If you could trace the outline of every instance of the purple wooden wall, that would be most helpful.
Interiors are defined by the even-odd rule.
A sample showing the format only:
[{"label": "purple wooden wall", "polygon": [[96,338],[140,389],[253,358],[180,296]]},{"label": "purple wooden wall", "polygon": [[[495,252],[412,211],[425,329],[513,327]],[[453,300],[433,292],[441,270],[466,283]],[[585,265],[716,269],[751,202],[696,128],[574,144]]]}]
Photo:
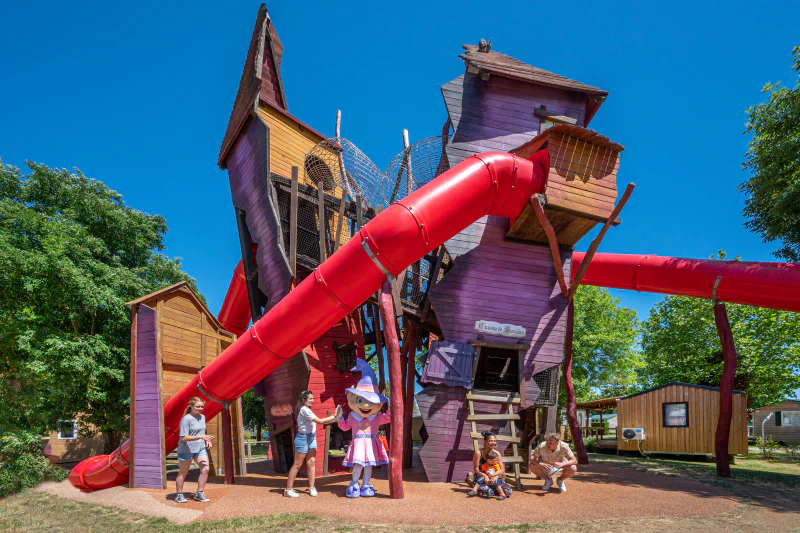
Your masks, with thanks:
[{"label": "purple wooden wall", "polygon": [[132,485],[137,488],[163,489],[164,445],[161,433],[160,420],[161,404],[157,365],[156,310],[139,303],[137,313],[136,345],[135,358],[135,385],[133,410],[134,420],[133,462],[135,467],[132,471]]},{"label": "purple wooden wall", "polygon": [[466,73],[440,87],[454,132],[447,146],[447,154],[451,168],[472,154],[488,151],[508,151],[525,143],[540,133],[540,120],[533,111],[544,104],[548,112],[553,112],[576,118],[578,127],[584,124],[586,96],[558,89],[541,86],[492,75],[485,81],[475,74]]},{"label": "purple wooden wall", "polygon": [[[485,320],[522,326],[526,328],[525,342],[529,347],[524,356],[525,395],[520,408],[532,406],[541,391],[533,380],[533,374],[561,364],[566,323],[567,300],[560,293],[549,247],[503,241],[509,226],[508,218],[484,217],[444,244],[454,261],[454,266],[429,294],[446,341],[460,343],[479,339],[474,327],[476,320]],[[420,454],[430,481],[452,481],[461,479],[471,468],[472,441],[469,437],[469,423],[465,421],[467,413],[464,403],[466,391],[463,387],[427,386],[416,396],[429,437]],[[516,344],[519,340],[484,334],[483,340]],[[562,252],[565,274],[568,280],[571,264],[571,252]],[[504,405],[497,406],[475,403],[477,409],[504,409]],[[506,423],[492,427],[508,435],[510,429]]]},{"label": "purple wooden wall", "polygon": [[268,298],[267,311],[288,293],[291,275],[279,228],[277,208],[270,193],[271,189],[268,160],[269,156],[268,128],[258,117],[250,117],[226,160],[233,204],[246,212],[246,223],[253,241],[258,244],[256,259],[259,272],[258,285]]}]

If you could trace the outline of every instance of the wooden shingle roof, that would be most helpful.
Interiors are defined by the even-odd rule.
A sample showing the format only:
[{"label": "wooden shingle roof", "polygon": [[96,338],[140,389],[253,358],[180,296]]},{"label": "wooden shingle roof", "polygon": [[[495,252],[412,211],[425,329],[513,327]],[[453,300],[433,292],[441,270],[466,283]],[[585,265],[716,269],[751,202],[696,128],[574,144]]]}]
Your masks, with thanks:
[{"label": "wooden shingle roof", "polygon": [[466,51],[460,56],[467,64],[486,72],[527,82],[584,93],[592,96],[605,98],[609,92],[600,89],[533,66],[525,63],[513,57],[495,51],[479,52],[477,46],[464,44],[462,48]]},{"label": "wooden shingle roof", "polygon": [[176,292],[180,292],[181,294],[186,296],[196,304],[212,321],[218,329],[226,331],[217,318],[206,306],[194,291],[187,281],[181,281],[179,282],[143,296],[131,301],[126,302],[126,306],[132,307],[138,304],[145,303],[155,299],[166,298]]}]

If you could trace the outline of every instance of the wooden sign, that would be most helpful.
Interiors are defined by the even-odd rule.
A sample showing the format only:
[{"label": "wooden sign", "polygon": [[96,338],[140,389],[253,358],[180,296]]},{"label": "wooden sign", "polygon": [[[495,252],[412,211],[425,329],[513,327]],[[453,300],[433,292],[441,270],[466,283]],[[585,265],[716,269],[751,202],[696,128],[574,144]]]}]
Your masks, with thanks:
[{"label": "wooden sign", "polygon": [[475,330],[481,333],[491,335],[515,338],[524,338],[526,334],[526,329],[521,326],[509,324],[501,324],[496,322],[481,320],[475,322]]},{"label": "wooden sign", "polygon": [[282,405],[277,405],[270,408],[270,414],[274,417],[281,417],[292,416],[293,412],[291,404],[284,404]]}]

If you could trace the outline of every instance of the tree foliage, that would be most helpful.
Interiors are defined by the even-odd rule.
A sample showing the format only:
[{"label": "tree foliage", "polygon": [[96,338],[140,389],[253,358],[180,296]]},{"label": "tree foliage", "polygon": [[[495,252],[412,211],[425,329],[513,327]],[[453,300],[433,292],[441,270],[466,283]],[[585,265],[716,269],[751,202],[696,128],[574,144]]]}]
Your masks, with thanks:
[{"label": "tree foliage", "polygon": [[634,391],[636,387],[637,372],[642,365],[642,359],[637,347],[637,338],[639,331],[639,322],[635,310],[620,305],[620,300],[611,296],[607,289],[589,286],[581,286],[575,296],[575,312],[573,344],[573,382],[578,401],[585,401],[597,398],[623,394]]},{"label": "tree foliage", "polygon": [[751,177],[738,187],[747,194],[744,214],[750,219],[745,223],[749,229],[761,235],[765,242],[781,241],[781,246],[775,253],[776,257],[792,261],[800,261],[800,45],[793,50],[793,69],[798,75],[797,86],[792,88],[770,83],[763,88],[762,92],[769,95],[768,101],[749,108],[746,132],[753,134],[743,167],[753,173]]},{"label": "tree foliage", "polygon": [[79,419],[82,432],[92,432],[92,426],[103,433],[110,447],[128,429],[130,314],[125,302],[182,280],[194,281],[181,271],[180,259],[170,259],[161,253],[167,226],[162,216],[152,216],[126,206],[120,195],[98,181],[80,174],[28,162],[30,175],[0,162],[0,372],[0,434],[25,427],[37,431],[56,428],[59,419]]},{"label": "tree foliage", "polygon": [[254,430],[256,435],[257,440],[261,440],[261,430],[268,427],[263,399],[255,396],[253,388],[242,394],[242,415],[244,427]]},{"label": "tree foliage", "polygon": [[[643,382],[650,387],[676,381],[719,387],[724,362],[714,318],[712,301],[701,299],[666,295],[664,300],[656,304],[643,326],[642,347],[646,364],[641,373]],[[732,304],[725,304],[738,355],[738,361],[734,387],[747,393],[749,404],[759,406],[778,401],[800,386],[800,315],[771,309]],[[720,252],[720,258],[724,258],[724,252]]]},{"label": "tree foliage", "polygon": [[22,431],[9,434],[0,435],[0,498],[19,492],[27,488],[33,487],[44,481],[61,481],[67,477],[67,473],[64,469],[50,465],[48,459],[41,454],[42,439],[37,433],[29,431]]}]

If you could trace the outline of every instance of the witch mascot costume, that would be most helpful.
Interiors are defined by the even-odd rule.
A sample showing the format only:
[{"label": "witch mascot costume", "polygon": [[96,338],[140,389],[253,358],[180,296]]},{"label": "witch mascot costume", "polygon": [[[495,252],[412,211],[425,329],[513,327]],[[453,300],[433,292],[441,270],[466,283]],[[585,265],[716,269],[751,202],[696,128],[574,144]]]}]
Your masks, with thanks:
[{"label": "witch mascot costume", "polygon": [[[373,466],[389,464],[389,457],[379,437],[379,429],[381,425],[390,423],[390,413],[381,413],[381,408],[388,402],[388,398],[377,392],[375,373],[363,359],[358,359],[356,365],[350,372],[359,372],[363,375],[356,386],[346,389],[348,405],[351,410],[346,419],[339,415],[338,427],[344,431],[352,430],[352,439],[346,456],[342,464],[346,467],[352,468],[352,480],[346,492],[347,498],[370,497],[375,495],[375,488],[370,483]],[[363,480],[360,487],[358,481],[363,471]]]}]

